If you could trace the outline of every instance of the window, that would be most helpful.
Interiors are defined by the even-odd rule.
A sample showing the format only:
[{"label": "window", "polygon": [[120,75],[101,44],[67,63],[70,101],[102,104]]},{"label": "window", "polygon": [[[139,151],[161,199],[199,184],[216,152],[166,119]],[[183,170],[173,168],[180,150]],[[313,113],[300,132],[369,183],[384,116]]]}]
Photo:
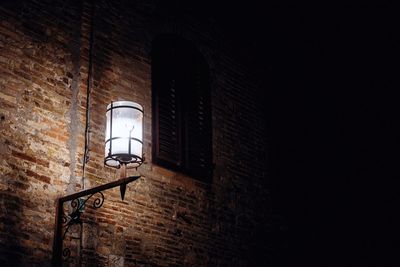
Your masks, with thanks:
[{"label": "window", "polygon": [[187,174],[195,178],[205,181],[210,180],[212,175],[212,156],[210,86],[208,65],[196,48],[188,42],[175,36],[165,35],[156,39],[153,44],[152,57],[153,128],[153,162],[161,166]]}]

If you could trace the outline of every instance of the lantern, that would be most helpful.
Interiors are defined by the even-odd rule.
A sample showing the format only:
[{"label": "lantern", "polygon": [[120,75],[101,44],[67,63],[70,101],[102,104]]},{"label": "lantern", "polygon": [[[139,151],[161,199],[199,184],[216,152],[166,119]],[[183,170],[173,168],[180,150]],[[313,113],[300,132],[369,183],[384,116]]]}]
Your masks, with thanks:
[{"label": "lantern", "polygon": [[143,107],[135,102],[127,101],[117,101],[107,105],[106,118],[107,120],[105,138],[105,165],[116,168],[124,167],[137,167],[141,165],[143,161]]}]

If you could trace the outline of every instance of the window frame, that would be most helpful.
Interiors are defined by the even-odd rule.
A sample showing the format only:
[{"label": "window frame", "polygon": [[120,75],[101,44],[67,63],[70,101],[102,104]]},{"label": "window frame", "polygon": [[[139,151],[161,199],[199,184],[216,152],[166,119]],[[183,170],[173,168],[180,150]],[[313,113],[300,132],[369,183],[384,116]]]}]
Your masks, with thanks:
[{"label": "window frame", "polygon": [[[162,167],[188,175],[198,180],[206,182],[211,181],[213,175],[212,146],[212,114],[210,73],[208,65],[204,58],[194,45],[187,41],[177,36],[164,36],[156,39],[153,43],[151,70],[152,92],[152,109],[153,113],[152,118],[153,133],[152,138],[153,143],[152,148],[152,155],[153,163]],[[170,94],[165,97],[176,98],[177,103],[175,107],[171,107],[171,110],[176,108],[177,124],[176,122],[177,139],[177,151],[178,161],[168,160],[160,154],[161,141],[160,124],[165,121],[160,122],[160,115],[163,110],[160,110],[161,96],[165,92]],[[190,140],[190,134],[195,130],[194,125],[202,125],[198,133],[194,134],[203,137],[201,140]],[[162,55],[173,45],[176,47],[171,49],[171,55]],[[161,83],[175,79],[176,84],[170,84],[166,85]],[[188,79],[188,77],[181,77],[186,72],[192,75],[193,80]],[[187,91],[186,85],[193,85],[191,91]],[[174,85],[176,85],[174,95],[171,96],[171,91]],[[171,75],[171,77],[163,77],[164,75]],[[161,73],[165,69],[167,74]],[[172,60],[167,64],[168,58]],[[192,96],[189,100],[185,97]],[[172,124],[176,123],[171,119]],[[162,81],[163,78],[167,80]],[[199,146],[198,141],[201,142]]]}]

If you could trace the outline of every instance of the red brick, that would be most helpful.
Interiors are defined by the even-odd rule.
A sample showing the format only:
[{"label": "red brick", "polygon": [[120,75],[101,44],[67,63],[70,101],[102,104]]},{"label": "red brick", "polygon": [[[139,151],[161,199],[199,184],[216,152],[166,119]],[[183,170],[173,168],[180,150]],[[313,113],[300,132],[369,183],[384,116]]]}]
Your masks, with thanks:
[{"label": "red brick", "polygon": [[[1,76],[0,113],[6,115],[4,123],[0,122],[0,139],[12,152],[0,154],[0,188],[7,188],[7,195],[0,190],[0,203],[6,214],[0,213],[0,239],[12,241],[16,246],[0,243],[0,263],[4,254],[17,253],[20,263],[6,261],[3,265],[50,265],[56,199],[74,190],[85,189],[117,179],[119,171],[103,166],[104,149],[105,109],[109,102],[117,100],[133,100],[143,105],[145,110],[144,150],[147,161],[139,170],[144,177],[127,186],[125,200],[121,201],[118,188],[104,192],[105,203],[98,211],[92,207],[93,199],[89,200],[82,216],[85,222],[84,234],[89,236],[90,242],[101,245],[88,247],[83,243],[83,262],[108,267],[109,255],[123,256],[125,264],[164,266],[250,266],[245,255],[253,248],[249,237],[261,219],[270,214],[268,197],[261,194],[265,168],[263,162],[264,129],[256,109],[254,89],[247,67],[239,63],[235,56],[220,45],[225,42],[215,28],[207,32],[201,18],[182,16],[182,25],[165,21],[166,12],[153,1],[138,1],[133,9],[119,0],[111,6],[96,0],[96,11],[92,94],[90,96],[91,105],[89,155],[83,182],[82,170],[89,49],[91,14],[91,1],[55,1],[50,6],[44,1],[26,0],[18,7],[0,4],[0,44]],[[177,30],[199,48],[210,64],[213,80],[213,141],[215,173],[211,183],[202,183],[188,176],[154,165],[151,161],[152,120],[151,77],[151,41],[161,32]],[[74,248],[73,253],[78,253],[69,234],[64,245]],[[178,212],[186,214],[190,221],[177,216]],[[36,156],[32,151],[42,151]]]}]

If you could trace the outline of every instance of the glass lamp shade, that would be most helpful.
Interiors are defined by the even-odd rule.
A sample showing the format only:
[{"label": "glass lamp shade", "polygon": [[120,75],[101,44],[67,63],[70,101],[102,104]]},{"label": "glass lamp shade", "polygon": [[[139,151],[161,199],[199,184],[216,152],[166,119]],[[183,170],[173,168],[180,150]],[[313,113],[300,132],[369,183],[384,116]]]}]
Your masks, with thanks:
[{"label": "glass lamp shade", "polygon": [[119,168],[121,164],[125,164],[129,167],[137,167],[141,165],[143,161],[143,110],[142,106],[134,102],[128,101],[116,101],[107,106],[106,118],[107,120],[105,136],[105,165],[112,167]]}]

